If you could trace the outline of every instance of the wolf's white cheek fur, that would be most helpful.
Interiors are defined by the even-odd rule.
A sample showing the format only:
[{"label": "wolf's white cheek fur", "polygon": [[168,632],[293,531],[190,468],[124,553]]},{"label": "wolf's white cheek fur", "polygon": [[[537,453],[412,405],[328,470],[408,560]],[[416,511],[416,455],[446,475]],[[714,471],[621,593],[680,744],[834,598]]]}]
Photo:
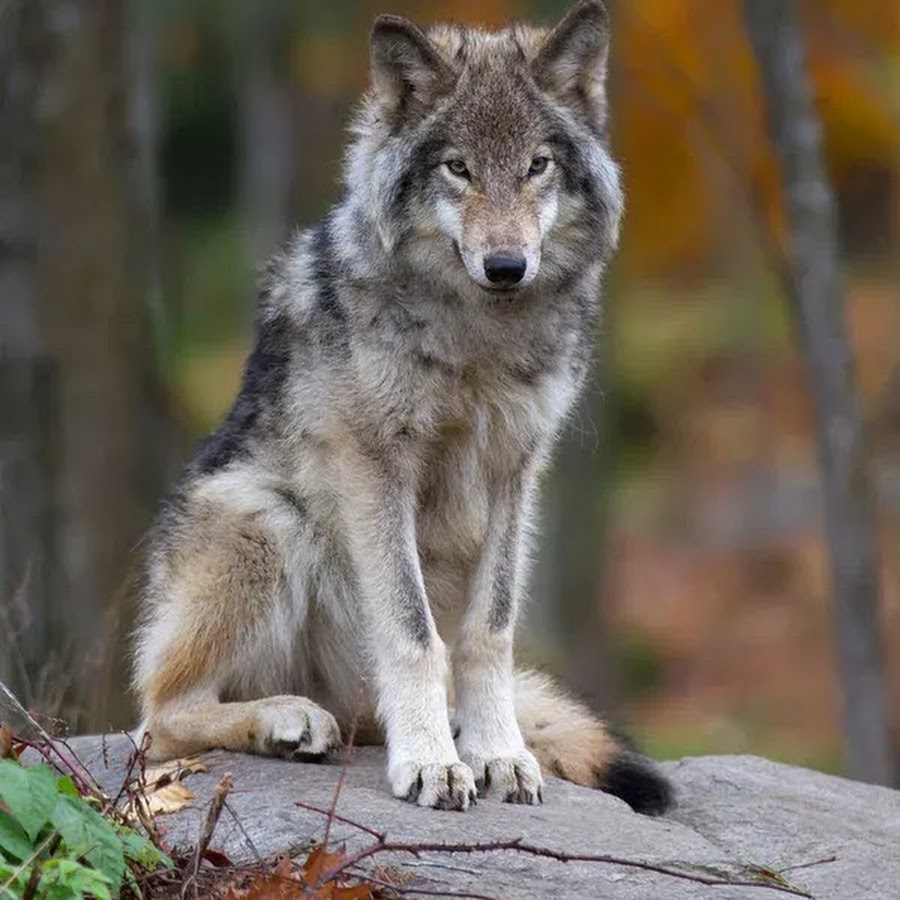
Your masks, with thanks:
[{"label": "wolf's white cheek fur", "polygon": [[435,212],[439,228],[445,235],[460,244],[462,243],[462,220],[458,204],[450,201],[442,196],[435,205]]},{"label": "wolf's white cheek fur", "polygon": [[546,200],[539,204],[539,211],[538,218],[540,233],[542,239],[550,232],[557,219],[559,207],[558,194],[558,190],[552,190]]}]

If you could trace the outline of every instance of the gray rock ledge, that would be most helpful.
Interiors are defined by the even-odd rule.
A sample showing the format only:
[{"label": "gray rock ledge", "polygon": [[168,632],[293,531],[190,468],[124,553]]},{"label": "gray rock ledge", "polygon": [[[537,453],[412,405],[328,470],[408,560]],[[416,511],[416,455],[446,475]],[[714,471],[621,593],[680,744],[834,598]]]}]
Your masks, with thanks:
[{"label": "gray rock ledge", "polygon": [[[466,814],[420,809],[391,798],[383,772],[383,753],[375,748],[355,752],[338,805],[338,813],[403,842],[477,842],[515,839],[569,853],[604,854],[651,862],[732,867],[750,863],[777,869],[804,866],[788,873],[792,881],[820,900],[898,900],[900,896],[900,793],[750,756],[688,758],[661,764],[676,785],[677,805],[665,818],[653,819],[635,814],[619,799],[548,777],[542,807],[521,807],[486,798]],[[202,757],[209,771],[190,775],[184,781],[198,796],[190,806],[159,818],[171,845],[192,845],[198,836],[212,790],[225,772],[232,772],[234,788],[228,802],[241,824],[224,810],[211,844],[239,862],[308,843],[322,836],[324,817],[295,806],[295,800],[328,808],[341,768],[335,765],[310,765],[214,751]],[[431,890],[466,891],[513,900],[548,897],[599,900],[679,900],[689,898],[768,900],[790,895],[760,888],[706,886],[638,870],[597,863],[562,863],[512,852],[497,852],[486,855],[453,856],[428,853],[419,860],[378,856],[379,865],[413,863],[414,883]],[[123,735],[107,737],[105,760],[99,737],[74,738],[69,743],[108,791],[119,789],[131,745]],[[372,838],[336,822],[331,835],[357,848]]]}]

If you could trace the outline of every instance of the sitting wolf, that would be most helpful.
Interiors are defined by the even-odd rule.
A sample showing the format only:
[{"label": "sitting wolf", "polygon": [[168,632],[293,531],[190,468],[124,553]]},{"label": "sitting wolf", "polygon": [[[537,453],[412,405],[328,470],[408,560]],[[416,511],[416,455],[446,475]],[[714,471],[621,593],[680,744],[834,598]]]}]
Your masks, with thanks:
[{"label": "sitting wolf", "polygon": [[235,404],[219,428],[203,441],[151,533],[141,595],[143,617],[137,636],[135,683],[155,759],[216,747],[302,759],[322,758],[337,747],[355,720],[357,741],[385,738],[392,793],[423,806],[464,810],[488,787],[508,801],[532,804],[542,800],[541,768],[581,784],[604,788],[643,812],[660,813],[669,804],[670,787],[652,765],[541,675],[513,670],[513,633],[526,578],[529,534],[539,475],[589,370],[601,274],[616,244],[623,201],[616,167],[607,152],[605,87],[609,24],[602,4],[584,1],[551,31],[517,25],[495,32],[448,26],[424,31],[400,17],[380,16],[371,31],[371,87],[354,124],[346,164],[346,194],[320,225],[300,233],[269,263],[261,278],[256,339]]}]

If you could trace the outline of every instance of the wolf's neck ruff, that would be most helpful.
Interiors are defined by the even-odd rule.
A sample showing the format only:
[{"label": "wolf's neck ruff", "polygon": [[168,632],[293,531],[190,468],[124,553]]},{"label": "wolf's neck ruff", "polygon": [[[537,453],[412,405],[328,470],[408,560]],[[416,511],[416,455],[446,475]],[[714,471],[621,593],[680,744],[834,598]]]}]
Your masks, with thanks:
[{"label": "wolf's neck ruff", "polygon": [[[464,809],[487,787],[511,802],[536,803],[543,797],[541,769],[616,793],[646,812],[660,812],[670,800],[668,786],[648,762],[610,735],[601,722],[539,675],[513,671],[513,632],[524,588],[537,478],[588,371],[600,277],[617,239],[622,200],[617,170],[605,146],[607,19],[601,4],[585,1],[551,31],[518,26],[494,33],[449,26],[423,31],[403,18],[379,17],[371,36],[371,87],[356,121],[346,166],[346,196],[322,224],[298,234],[268,266],[261,282],[257,337],[236,402],[221,426],[202,443],[149,538],[134,676],[155,758],[213,747],[321,759],[339,745],[341,730],[354,720],[387,739],[389,780],[394,794],[429,807]],[[449,688],[457,732],[450,731]]]}]

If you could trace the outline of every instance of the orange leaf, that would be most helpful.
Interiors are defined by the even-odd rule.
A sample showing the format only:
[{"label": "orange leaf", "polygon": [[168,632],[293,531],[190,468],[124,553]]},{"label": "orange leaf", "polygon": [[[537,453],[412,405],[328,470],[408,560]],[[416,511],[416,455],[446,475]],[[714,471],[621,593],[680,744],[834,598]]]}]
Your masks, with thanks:
[{"label": "orange leaf", "polygon": [[285,855],[279,857],[276,861],[274,872],[274,876],[283,879],[292,879],[292,862],[289,856]]},{"label": "orange leaf", "polygon": [[300,895],[301,887],[298,883],[275,875],[269,876],[257,876],[251,883],[246,894],[247,900],[288,900],[292,897]]},{"label": "orange leaf", "polygon": [[307,884],[312,885],[318,881],[322,874],[340,865],[345,859],[345,850],[343,846],[332,852],[327,851],[323,845],[319,845],[311,851],[303,867],[303,875]]}]

